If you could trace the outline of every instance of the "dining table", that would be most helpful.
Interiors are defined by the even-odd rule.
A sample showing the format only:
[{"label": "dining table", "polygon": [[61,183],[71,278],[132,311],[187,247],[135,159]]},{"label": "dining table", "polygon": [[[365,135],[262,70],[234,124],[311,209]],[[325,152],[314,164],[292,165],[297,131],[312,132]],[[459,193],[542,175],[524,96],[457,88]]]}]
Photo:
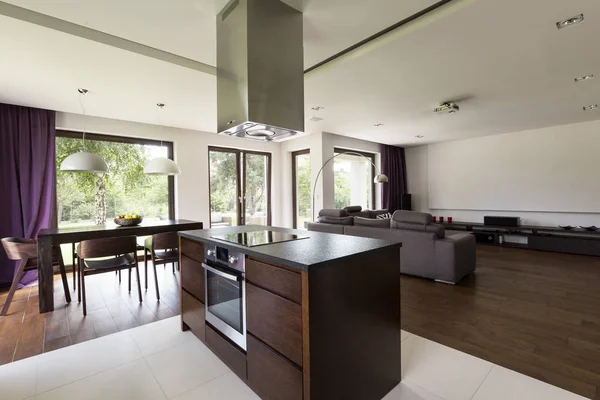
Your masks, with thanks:
[{"label": "dining table", "polygon": [[80,242],[84,240],[129,236],[148,236],[161,233],[203,229],[203,223],[182,219],[147,221],[135,226],[121,226],[111,223],[100,225],[92,225],[88,226],[44,229],[38,233],[38,274],[39,308],[40,314],[54,311],[52,248],[60,244]]}]

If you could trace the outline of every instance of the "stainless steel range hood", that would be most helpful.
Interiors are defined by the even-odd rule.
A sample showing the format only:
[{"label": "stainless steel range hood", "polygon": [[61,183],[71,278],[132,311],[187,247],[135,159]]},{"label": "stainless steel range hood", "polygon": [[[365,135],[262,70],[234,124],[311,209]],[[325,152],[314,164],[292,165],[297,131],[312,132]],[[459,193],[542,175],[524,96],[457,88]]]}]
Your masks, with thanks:
[{"label": "stainless steel range hood", "polygon": [[302,13],[278,0],[231,0],[217,17],[217,71],[218,132],[225,135],[251,138],[270,141],[280,140],[304,132],[304,83],[303,60],[303,24]]}]

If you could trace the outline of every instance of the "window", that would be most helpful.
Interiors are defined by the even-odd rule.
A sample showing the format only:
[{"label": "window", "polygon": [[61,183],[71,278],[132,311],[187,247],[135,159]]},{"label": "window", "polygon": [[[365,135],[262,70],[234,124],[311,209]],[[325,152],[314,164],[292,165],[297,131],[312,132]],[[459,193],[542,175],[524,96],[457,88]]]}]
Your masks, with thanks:
[{"label": "window", "polygon": [[271,225],[271,154],[265,153],[225,148],[209,147],[210,194],[210,217],[211,227],[222,227],[248,224],[261,225]]},{"label": "window", "polygon": [[[374,182],[373,182],[375,171],[372,163],[374,163],[374,155],[357,151],[341,149],[334,149],[335,155],[340,155],[334,159],[334,198],[335,208],[340,209],[352,205],[359,205],[366,209],[374,209],[375,199]],[[349,151],[362,155],[348,154],[341,154]]]},{"label": "window", "polygon": [[113,219],[117,214],[140,214],[147,220],[174,219],[174,177],[160,176],[148,176],[143,173],[144,166],[150,159],[161,156],[173,159],[173,143],[149,140],[105,135],[85,134],[85,150],[99,155],[108,163],[110,173],[100,174],[61,172],[60,165],[68,155],[84,150],[84,145],[81,133],[58,131],[56,141],[57,185],[56,191],[57,219],[58,227],[69,227],[102,224]]},{"label": "window", "polygon": [[312,209],[311,184],[311,175],[310,150],[297,151],[292,153],[292,164],[293,206],[294,211],[293,218],[294,228],[304,229],[304,222],[312,220],[311,207]]}]

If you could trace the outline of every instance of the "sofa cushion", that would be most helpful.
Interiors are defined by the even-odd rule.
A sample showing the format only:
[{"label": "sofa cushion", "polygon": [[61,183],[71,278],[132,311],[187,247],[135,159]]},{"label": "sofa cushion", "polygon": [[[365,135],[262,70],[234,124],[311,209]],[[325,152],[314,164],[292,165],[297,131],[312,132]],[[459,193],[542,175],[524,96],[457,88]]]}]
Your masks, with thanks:
[{"label": "sofa cushion", "polygon": [[[370,213],[370,218],[378,218],[379,215],[382,215],[389,214],[389,210],[387,209],[381,209],[379,210],[373,210],[369,211]],[[390,217],[391,219],[391,214]]]},{"label": "sofa cushion", "polygon": [[347,214],[348,215],[346,210],[332,209],[323,209],[319,211],[319,217],[347,217]]},{"label": "sofa cushion", "polygon": [[371,218],[371,211],[369,210],[361,210],[363,211],[353,212],[349,212],[348,215],[354,217],[360,217],[367,218]]},{"label": "sofa cushion", "polygon": [[388,213],[384,213],[380,214],[377,215],[376,218],[382,220],[389,220],[393,217],[392,216],[388,211]]},{"label": "sofa cushion", "polygon": [[345,211],[349,213],[353,213],[362,211],[362,206],[358,205],[359,206],[349,206],[344,208]]},{"label": "sofa cushion", "polygon": [[397,222],[411,223],[416,224],[430,224],[432,221],[432,214],[416,212],[410,211],[398,210],[393,213],[392,219]]},{"label": "sofa cushion", "polygon": [[320,216],[317,220],[321,223],[325,223],[339,225],[353,225],[354,221],[354,217],[338,217]]},{"label": "sofa cushion", "polygon": [[365,218],[359,217],[355,217],[354,220],[354,225],[357,226],[364,226],[378,228],[385,228],[389,229],[390,227],[390,220],[376,219]]},{"label": "sofa cushion", "polygon": [[443,226],[434,224],[420,224],[414,223],[398,222],[392,219],[391,224],[391,228],[394,229],[407,230],[429,232],[434,233],[437,237],[437,238],[441,239],[445,237],[445,230]]}]

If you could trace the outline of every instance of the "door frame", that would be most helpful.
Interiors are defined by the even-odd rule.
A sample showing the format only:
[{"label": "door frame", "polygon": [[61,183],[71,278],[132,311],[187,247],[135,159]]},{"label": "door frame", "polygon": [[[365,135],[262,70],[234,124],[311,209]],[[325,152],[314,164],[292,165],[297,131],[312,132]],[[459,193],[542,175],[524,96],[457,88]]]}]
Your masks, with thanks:
[{"label": "door frame", "polygon": [[210,163],[210,152],[234,153],[236,157],[236,199],[237,226],[245,225],[246,199],[246,154],[262,155],[267,157],[267,225],[271,226],[272,220],[272,204],[271,200],[272,194],[272,154],[268,152],[264,152],[234,148],[214,146],[208,146],[208,183],[209,189],[208,193],[209,201],[209,226],[212,227],[211,212],[212,214],[211,194]]},{"label": "door frame", "polygon": [[297,187],[297,180],[296,161],[296,157],[301,155],[310,154],[310,148],[293,152],[292,153],[292,188],[293,210],[293,228],[298,230],[297,223]]}]

